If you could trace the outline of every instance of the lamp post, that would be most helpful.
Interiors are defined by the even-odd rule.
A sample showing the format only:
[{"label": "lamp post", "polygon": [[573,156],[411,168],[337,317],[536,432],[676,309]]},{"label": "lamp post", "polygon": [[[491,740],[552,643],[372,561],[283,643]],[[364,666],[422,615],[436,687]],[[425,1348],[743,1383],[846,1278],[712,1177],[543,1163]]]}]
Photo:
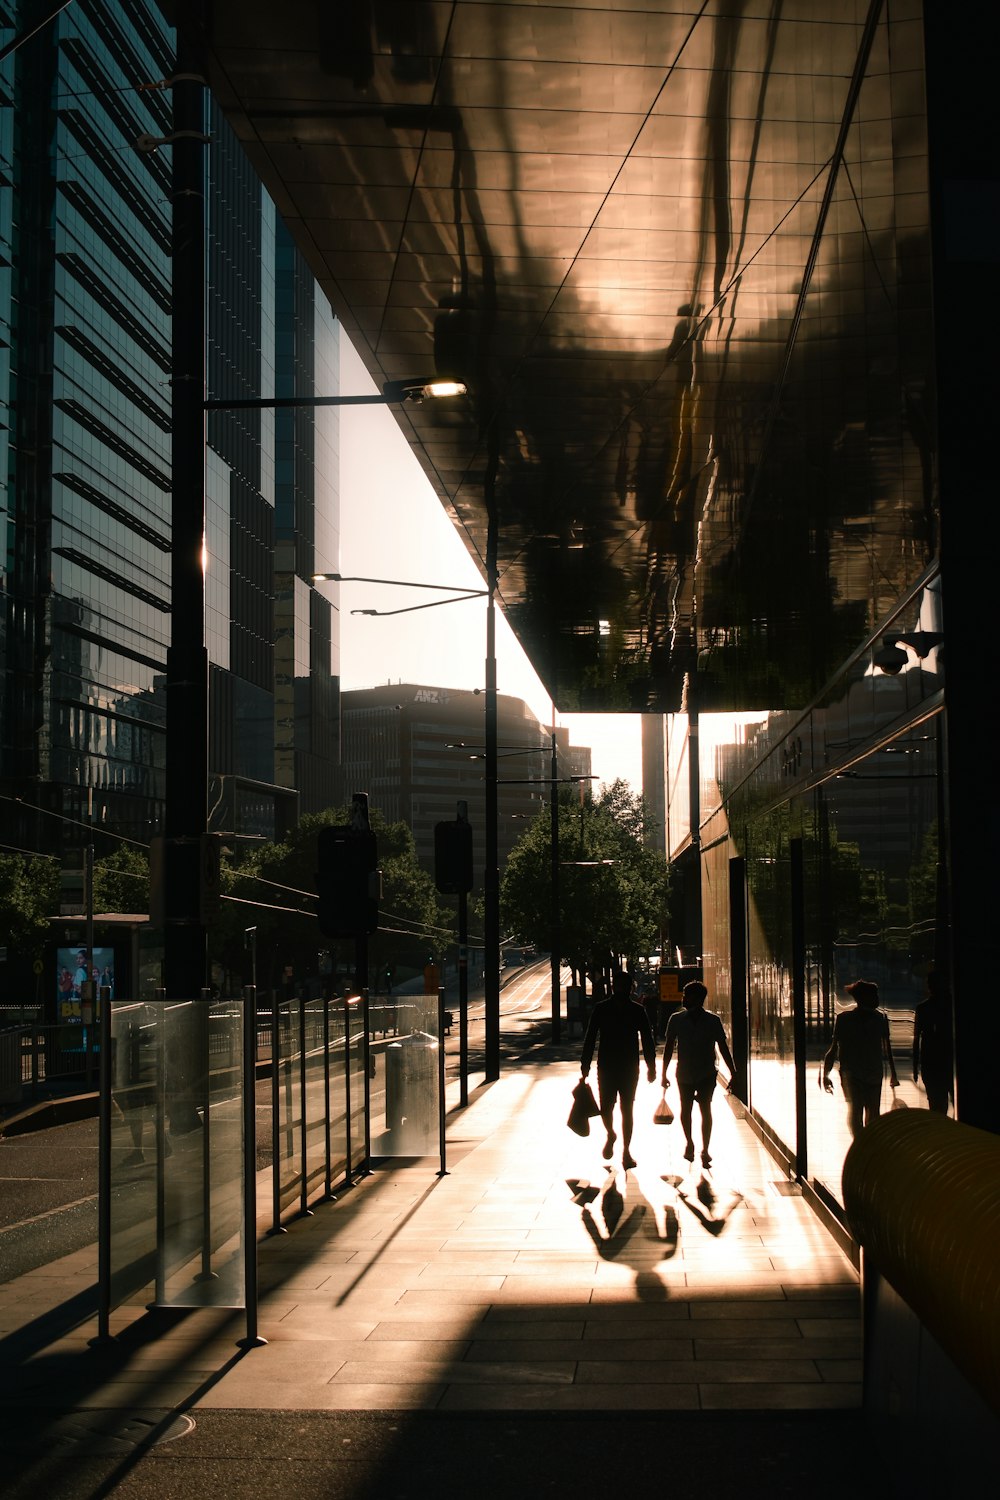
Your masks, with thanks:
[{"label": "lamp post", "polygon": [[[171,636],[165,678],[167,721],[164,864],[164,961],[166,990],[172,999],[199,996],[207,978],[207,878],[208,692],[209,671],[204,618],[205,544],[205,425],[207,412],[408,403],[465,395],[466,385],[434,376],[385,382],[378,393],[361,395],[206,398],[205,204],[206,200],[204,69],[198,46],[182,31],[178,42],[177,69],[173,82],[172,155],[172,258],[174,303],[185,311],[172,322],[172,391]],[[146,141],[136,147],[145,151],[160,143]]]},{"label": "lamp post", "polygon": [[[550,787],[550,891],[551,1038],[554,1043],[561,1039],[561,959],[560,870],[561,866],[559,840],[558,787],[565,784],[580,785],[582,794],[583,782],[600,779],[594,775],[558,776],[557,738],[554,729],[551,736],[550,761],[551,776],[537,780],[509,780],[505,778],[497,784],[510,785],[542,785],[547,781]],[[613,863],[605,860],[585,863]],[[579,865],[584,861],[565,862]]]},{"label": "lamp post", "polygon": [[204,410],[253,410],[381,404],[419,404],[426,399],[439,399],[466,394],[466,386],[460,382],[429,378],[385,382],[380,392],[356,395],[264,397],[204,400]]}]

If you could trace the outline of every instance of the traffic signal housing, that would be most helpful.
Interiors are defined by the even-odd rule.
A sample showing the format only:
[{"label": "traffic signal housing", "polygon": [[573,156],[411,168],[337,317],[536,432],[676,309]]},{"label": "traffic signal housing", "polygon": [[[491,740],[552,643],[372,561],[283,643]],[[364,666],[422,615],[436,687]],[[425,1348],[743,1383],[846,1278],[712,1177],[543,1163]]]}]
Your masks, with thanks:
[{"label": "traffic signal housing", "polygon": [[472,828],[468,820],[452,820],[435,823],[435,886],[441,894],[466,894],[471,891],[473,884],[473,845]]},{"label": "traffic signal housing", "polygon": [[354,938],[375,932],[378,928],[381,875],[378,869],[377,838],[371,830],[345,825],[324,827],[320,830],[317,847],[318,869],[316,873],[319,927],[324,936],[331,938]]}]

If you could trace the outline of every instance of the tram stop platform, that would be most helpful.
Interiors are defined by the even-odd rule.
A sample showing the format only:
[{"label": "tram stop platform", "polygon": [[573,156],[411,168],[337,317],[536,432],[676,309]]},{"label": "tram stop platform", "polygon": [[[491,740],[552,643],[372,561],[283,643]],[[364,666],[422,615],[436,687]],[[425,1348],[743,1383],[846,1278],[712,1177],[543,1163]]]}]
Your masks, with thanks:
[{"label": "tram stop platform", "polygon": [[226,1497],[292,1491],[303,1497],[562,1496],[619,1485],[700,1497],[719,1482],[744,1497],[825,1496],[893,1492],[861,1410],[860,1298],[857,1271],[720,1090],[710,1171],[684,1163],[680,1126],[651,1123],[659,1087],[639,1082],[633,1170],[602,1160],[603,1128],[581,1140],[565,1126],[578,1067],[572,1050],[536,1044],[491,1084],[472,1088],[467,1109],[449,1108],[445,1174],[438,1158],[384,1161],[337,1199],[259,1243],[259,1348],[241,1348],[244,1314],[208,1309],[177,1313],[128,1306],[113,1313],[113,1343],[95,1348],[97,1251],[94,1245],[0,1287],[0,1415],[6,1500],[34,1497]]}]

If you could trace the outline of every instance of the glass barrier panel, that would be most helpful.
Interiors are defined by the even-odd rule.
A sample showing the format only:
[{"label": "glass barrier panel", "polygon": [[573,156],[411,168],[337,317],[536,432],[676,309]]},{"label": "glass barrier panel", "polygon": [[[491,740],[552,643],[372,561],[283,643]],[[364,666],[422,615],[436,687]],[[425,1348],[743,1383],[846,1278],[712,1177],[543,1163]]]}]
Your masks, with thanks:
[{"label": "glass barrier panel", "polygon": [[326,1191],[326,1075],[324,1022],[325,1000],[321,996],[304,1003],[305,1070],[306,1196],[307,1201]]},{"label": "glass barrier panel", "polygon": [[[419,1156],[435,1154],[439,1150],[438,1005],[437,995],[418,995],[399,997],[397,1005],[397,1031],[395,1036],[371,1041],[376,1076],[372,1079],[372,1154],[384,1156]],[[376,1084],[378,1088],[378,1109],[376,1105]]]},{"label": "glass barrier panel", "polygon": [[301,1095],[299,1082],[300,1052],[297,1001],[283,1000],[276,1004],[277,1030],[274,1087],[274,1127],[277,1156],[275,1167],[277,1174],[279,1205],[282,1212],[301,1198]]},{"label": "glass barrier panel", "polygon": [[111,1088],[110,1235],[109,1258],[111,1306],[138,1300],[149,1303],[155,1296],[159,1169],[159,1154],[166,1144],[160,1129],[160,1062],[162,1050],[162,1005],[112,1001],[111,1010]]},{"label": "glass barrier panel", "polygon": [[109,1263],[112,1306],[141,1296],[161,1306],[245,1306],[244,1262],[242,1253],[244,1144],[243,1139],[242,1011],[236,1001],[112,1003],[111,1229]]},{"label": "glass barrier panel", "polygon": [[347,1017],[350,1084],[350,1116],[348,1130],[351,1166],[353,1171],[364,1162],[366,1155],[365,1086],[365,1032],[364,1003],[360,998],[352,997],[346,1007]]},{"label": "glass barrier panel", "polygon": [[330,1070],[327,1106],[330,1124],[330,1174],[331,1186],[342,1182],[346,1174],[348,1131],[347,1108],[347,1058],[345,1044],[346,1025],[344,1004],[339,998],[329,1003],[329,1030]]}]

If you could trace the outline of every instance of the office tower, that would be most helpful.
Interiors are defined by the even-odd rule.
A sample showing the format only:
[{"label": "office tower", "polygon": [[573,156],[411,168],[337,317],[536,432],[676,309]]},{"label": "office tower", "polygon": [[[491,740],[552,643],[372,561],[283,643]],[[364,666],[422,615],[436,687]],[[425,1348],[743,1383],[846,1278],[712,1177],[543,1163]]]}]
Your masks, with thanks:
[{"label": "office tower", "polygon": [[[171,108],[167,81],[174,65],[174,36],[153,5],[78,0],[6,58],[0,78],[0,378],[7,421],[0,429],[6,485],[0,511],[5,545],[0,551],[0,790],[22,801],[6,804],[10,841],[26,849],[56,849],[88,822],[145,844],[162,823],[166,725],[163,684],[171,624],[171,356],[170,150]],[[336,413],[213,412],[207,424],[205,629],[210,659],[210,826],[239,835],[274,835],[304,808],[329,803],[337,751],[337,615],[308,585],[311,572],[334,565],[337,527]],[[206,102],[208,389],[212,396],[336,393],[337,324],[219,110]],[[5,37],[29,28],[24,6],[4,8]]]},{"label": "office tower", "polygon": [[[401,683],[343,692],[343,797],[348,800],[354,792],[367,792],[371,805],[391,821],[404,820],[413,832],[418,857],[427,870],[433,870],[435,823],[455,819],[457,800],[465,800],[473,829],[476,878],[479,883],[484,859],[485,777],[483,698],[470,690]],[[510,852],[535,817],[549,808],[551,729],[541,724],[522,700],[503,694],[498,695],[498,859],[501,870]],[[590,776],[590,750],[569,745],[569,731],[560,728],[557,732],[559,776]]]}]

